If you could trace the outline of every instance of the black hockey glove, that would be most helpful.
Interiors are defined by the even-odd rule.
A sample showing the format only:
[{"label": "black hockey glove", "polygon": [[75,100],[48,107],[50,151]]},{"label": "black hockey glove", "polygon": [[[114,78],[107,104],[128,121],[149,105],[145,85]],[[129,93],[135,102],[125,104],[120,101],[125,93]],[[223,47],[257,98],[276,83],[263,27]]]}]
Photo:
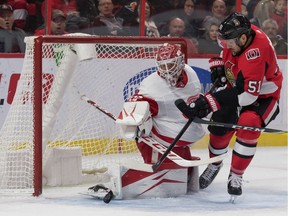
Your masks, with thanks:
[{"label": "black hockey glove", "polygon": [[200,95],[198,99],[194,102],[190,104],[191,111],[190,111],[194,116],[194,117],[196,116],[200,118],[203,118],[207,116],[210,112],[214,112],[220,109],[220,106],[216,99],[210,94],[206,94],[204,97],[204,95]]},{"label": "black hockey glove", "polygon": [[227,82],[227,80],[225,74],[225,70],[224,63],[220,57],[216,57],[209,59],[209,60],[211,75],[211,79],[212,83],[215,83],[216,79],[218,79],[221,81],[215,86],[218,87],[224,87]]}]

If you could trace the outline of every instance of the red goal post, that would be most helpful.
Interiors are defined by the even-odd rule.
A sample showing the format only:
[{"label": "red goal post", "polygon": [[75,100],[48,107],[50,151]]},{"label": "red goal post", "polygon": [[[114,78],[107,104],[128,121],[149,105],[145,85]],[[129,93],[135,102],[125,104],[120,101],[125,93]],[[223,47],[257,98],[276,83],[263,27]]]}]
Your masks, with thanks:
[{"label": "red goal post", "polygon": [[[81,100],[81,95],[85,94],[115,115],[118,115],[125,100],[134,93],[142,79],[155,71],[155,55],[159,46],[165,43],[172,43],[180,45],[184,53],[188,53],[185,39],[163,37],[159,38],[133,37],[103,37],[73,34],[64,36],[50,36],[26,37],[26,49],[23,67],[14,98],[0,133],[0,193],[28,193],[37,196],[41,194],[43,185],[56,186],[80,184],[86,176],[89,170],[100,169],[120,160],[122,155],[138,158],[139,154],[135,145],[134,141],[119,139],[119,128],[106,116],[91,107]],[[76,175],[75,167],[70,167],[70,163],[80,167],[82,176]],[[61,157],[61,167],[54,162]],[[58,168],[65,173],[56,173]]]}]

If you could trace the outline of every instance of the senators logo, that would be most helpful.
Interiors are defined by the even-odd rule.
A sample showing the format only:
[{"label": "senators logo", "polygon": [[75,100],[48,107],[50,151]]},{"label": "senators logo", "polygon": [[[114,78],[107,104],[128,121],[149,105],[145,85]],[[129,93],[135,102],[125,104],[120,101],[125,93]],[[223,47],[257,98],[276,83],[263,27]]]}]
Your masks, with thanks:
[{"label": "senators logo", "polygon": [[248,60],[250,60],[255,59],[259,57],[260,57],[260,52],[258,48],[254,48],[256,49],[251,49],[249,50],[245,53],[247,61]]},{"label": "senators logo", "polygon": [[233,87],[236,85],[235,82],[235,77],[232,71],[232,69],[234,65],[232,62],[228,61],[225,63],[225,74],[227,79]]}]

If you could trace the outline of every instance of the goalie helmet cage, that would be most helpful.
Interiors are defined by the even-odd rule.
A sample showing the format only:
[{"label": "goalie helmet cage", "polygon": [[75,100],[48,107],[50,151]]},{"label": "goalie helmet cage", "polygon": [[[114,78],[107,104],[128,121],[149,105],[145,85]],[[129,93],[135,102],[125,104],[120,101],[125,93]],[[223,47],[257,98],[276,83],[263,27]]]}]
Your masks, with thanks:
[{"label": "goalie helmet cage", "polygon": [[[135,91],[143,78],[156,71],[155,57],[159,46],[165,43],[179,44],[184,53],[188,53],[185,40],[178,38],[115,37],[102,37],[79,34],[62,36],[25,37],[26,49],[22,70],[14,98],[0,132],[0,194],[32,194],[38,197],[42,192],[45,173],[51,164],[49,160],[55,148],[68,150],[63,158],[67,158],[73,153],[73,149],[80,149],[81,155],[81,169],[86,170],[100,169],[128,157],[141,158],[134,140],[122,140],[119,135],[119,129],[114,122],[102,113],[98,111],[81,99],[81,95],[86,95],[117,116],[122,108],[124,103]],[[66,174],[72,171],[73,167],[67,167]]]}]

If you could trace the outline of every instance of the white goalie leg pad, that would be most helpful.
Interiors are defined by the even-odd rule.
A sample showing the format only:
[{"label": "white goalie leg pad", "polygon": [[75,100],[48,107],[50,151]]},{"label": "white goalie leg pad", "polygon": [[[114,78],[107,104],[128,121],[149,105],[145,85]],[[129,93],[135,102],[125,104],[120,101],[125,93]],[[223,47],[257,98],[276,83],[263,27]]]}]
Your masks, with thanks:
[{"label": "white goalie leg pad", "polygon": [[130,139],[134,139],[137,135],[140,136],[143,134],[147,134],[146,135],[150,134],[152,127],[152,123],[151,114],[149,108],[149,103],[146,101],[139,101],[137,102],[128,102],[124,103],[123,109],[120,113],[118,118],[116,119],[116,123],[120,125],[120,133],[123,138]]},{"label": "white goalie leg pad", "polygon": [[198,166],[187,168],[191,170],[190,171],[188,175],[187,190],[188,193],[194,193],[199,191],[200,190],[199,181],[199,167]]},{"label": "white goalie leg pad", "polygon": [[187,194],[187,168],[179,169],[165,169],[155,173],[148,172],[129,169],[122,168],[121,174],[122,178],[122,199],[149,198],[164,198],[181,196]]},{"label": "white goalie leg pad", "polygon": [[110,176],[109,181],[102,182],[98,182],[95,186],[103,186],[109,190],[103,190],[99,189],[96,193],[92,190],[89,191],[89,195],[96,197],[100,199],[104,199],[107,194],[107,191],[112,191],[114,196],[113,199],[130,199],[153,198],[163,198],[176,197],[181,196],[187,194],[187,168],[175,169],[165,169],[155,173],[148,172],[131,169],[127,168],[123,166],[113,166],[113,168],[109,167],[108,171]]}]

